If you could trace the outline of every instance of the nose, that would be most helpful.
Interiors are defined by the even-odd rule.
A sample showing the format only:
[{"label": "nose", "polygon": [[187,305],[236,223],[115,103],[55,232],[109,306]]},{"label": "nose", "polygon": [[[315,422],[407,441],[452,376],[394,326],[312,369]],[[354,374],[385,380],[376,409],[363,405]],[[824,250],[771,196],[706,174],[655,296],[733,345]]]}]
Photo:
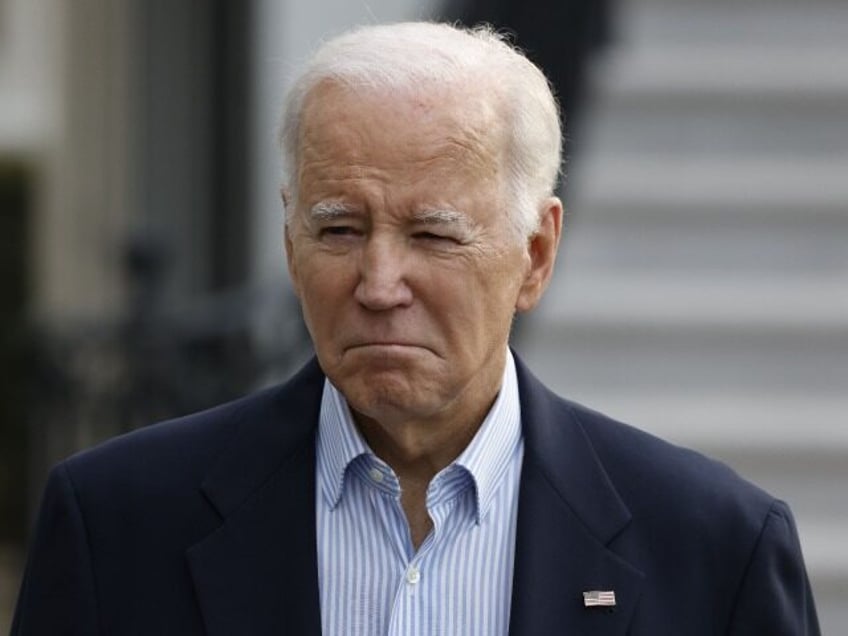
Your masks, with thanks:
[{"label": "nose", "polygon": [[395,308],[407,306],[412,302],[413,294],[407,283],[407,259],[404,247],[388,237],[371,235],[367,240],[360,254],[359,278],[355,291],[355,299],[364,307],[373,311],[384,311]]}]

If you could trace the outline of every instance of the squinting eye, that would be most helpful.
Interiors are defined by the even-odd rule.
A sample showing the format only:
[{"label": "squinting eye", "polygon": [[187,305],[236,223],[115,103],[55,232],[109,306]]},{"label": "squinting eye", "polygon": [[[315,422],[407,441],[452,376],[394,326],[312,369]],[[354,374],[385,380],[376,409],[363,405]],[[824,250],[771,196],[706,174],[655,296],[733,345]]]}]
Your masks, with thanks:
[{"label": "squinting eye", "polygon": [[320,229],[320,236],[353,236],[359,233],[353,226],[330,226]]},{"label": "squinting eye", "polygon": [[430,232],[418,232],[413,235],[413,239],[414,238],[427,241],[442,241],[457,242],[455,238],[448,236],[435,234]]}]

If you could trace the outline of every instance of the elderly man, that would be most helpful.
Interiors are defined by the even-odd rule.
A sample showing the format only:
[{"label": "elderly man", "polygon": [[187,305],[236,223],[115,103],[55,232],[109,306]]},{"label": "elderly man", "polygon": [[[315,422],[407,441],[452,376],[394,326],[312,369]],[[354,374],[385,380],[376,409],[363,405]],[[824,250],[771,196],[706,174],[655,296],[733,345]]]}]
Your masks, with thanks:
[{"label": "elderly man", "polygon": [[561,230],[563,206],[552,194],[560,160],[560,136],[556,104],[540,71],[493,33],[427,23],[362,28],[325,43],[292,87],[280,135],[290,171],[284,189],[288,267],[318,356],[286,384],[217,409],[135,432],[63,462],[51,473],[13,628],[15,634],[153,634],[506,635],[815,634],[819,629],[789,508],[718,464],[552,395],[507,348],[513,314],[535,307],[551,276]]}]

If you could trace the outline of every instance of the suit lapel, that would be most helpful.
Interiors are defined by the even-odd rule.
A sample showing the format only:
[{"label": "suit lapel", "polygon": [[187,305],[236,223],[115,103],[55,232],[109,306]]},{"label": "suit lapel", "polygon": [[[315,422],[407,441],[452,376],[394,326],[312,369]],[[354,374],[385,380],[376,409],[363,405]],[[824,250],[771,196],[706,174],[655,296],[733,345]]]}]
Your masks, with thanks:
[{"label": "suit lapel", "polygon": [[[594,636],[625,635],[640,596],[643,574],[616,555],[606,546],[629,524],[630,514],[615,490],[573,412],[566,403],[549,392],[517,361],[525,445],[520,491],[510,631],[511,636],[557,633],[590,634]],[[590,590],[615,591],[615,608],[584,607],[583,592]]]},{"label": "suit lapel", "polygon": [[320,616],[317,575],[315,515],[315,466],[314,433],[317,424],[323,376],[314,362],[279,390],[265,406],[242,414],[238,432],[202,485],[202,490],[224,521],[218,529],[188,550],[187,555],[200,609],[209,635],[297,633],[307,636],[320,634]]}]

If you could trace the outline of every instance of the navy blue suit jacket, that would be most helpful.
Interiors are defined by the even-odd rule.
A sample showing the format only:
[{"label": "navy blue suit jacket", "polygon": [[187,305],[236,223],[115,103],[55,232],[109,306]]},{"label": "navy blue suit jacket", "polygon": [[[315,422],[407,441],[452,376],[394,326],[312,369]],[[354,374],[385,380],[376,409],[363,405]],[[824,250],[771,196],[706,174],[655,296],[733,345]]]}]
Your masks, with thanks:
[{"label": "navy blue suit jacket", "polygon": [[[208,411],[131,433],[64,461],[52,471],[33,539],[12,631],[16,635],[318,635],[320,631],[315,532],[315,438],[323,376],[314,360],[284,385]],[[514,636],[571,635],[818,635],[815,611],[792,517],[786,505],[739,478],[727,467],[554,396],[517,361],[525,450],[521,479],[510,633]],[[588,590],[615,590],[617,605],[613,608],[584,608],[582,592]]]}]

